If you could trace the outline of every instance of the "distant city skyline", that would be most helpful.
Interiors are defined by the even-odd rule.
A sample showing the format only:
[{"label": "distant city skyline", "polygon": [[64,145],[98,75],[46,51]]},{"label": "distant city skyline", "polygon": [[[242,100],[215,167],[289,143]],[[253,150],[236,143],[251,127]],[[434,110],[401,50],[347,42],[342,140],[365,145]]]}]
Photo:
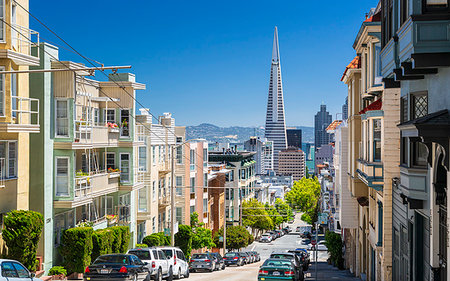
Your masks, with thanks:
[{"label": "distant city skyline", "polygon": [[[347,88],[339,81],[343,71],[354,56],[354,51],[351,46],[369,8],[376,6],[377,0],[350,0],[345,3],[329,1],[320,9],[320,14],[302,12],[317,10],[317,4],[313,1],[284,1],[282,5],[274,5],[274,1],[233,1],[220,4],[202,0],[191,2],[143,1],[136,5],[127,5],[124,11],[123,1],[113,0],[90,1],[80,5],[73,5],[65,1],[47,0],[43,6],[41,1],[30,1],[30,12],[40,19],[84,55],[107,65],[132,65],[130,72],[135,73],[138,81],[147,85],[147,89],[137,94],[137,98],[156,116],[171,111],[178,124],[193,125],[208,122],[221,126],[259,126],[264,124],[267,98],[272,34],[274,27],[278,26],[282,52],[286,123],[313,126],[315,110],[325,101],[332,116],[341,111],[342,102],[347,93]],[[64,45],[34,20],[30,18],[30,28],[40,32],[40,41]],[[59,57],[81,63],[87,63],[78,56],[61,48]],[[73,24],[72,19],[76,19],[79,24]],[[119,35],[127,35],[117,41]],[[64,11],[71,11],[69,16]],[[116,21],[120,15],[120,23]],[[48,6],[53,12],[49,13]]]}]

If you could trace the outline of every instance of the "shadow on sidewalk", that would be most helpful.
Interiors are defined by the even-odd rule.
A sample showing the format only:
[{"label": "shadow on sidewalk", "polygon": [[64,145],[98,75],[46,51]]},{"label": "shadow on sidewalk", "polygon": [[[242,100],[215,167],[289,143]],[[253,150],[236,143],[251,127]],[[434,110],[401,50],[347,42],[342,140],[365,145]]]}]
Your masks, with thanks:
[{"label": "shadow on sidewalk", "polygon": [[305,280],[310,281],[328,281],[332,280],[353,281],[362,280],[357,278],[348,270],[340,270],[325,262],[318,262],[317,271],[317,280],[315,274],[315,263],[313,262],[307,272],[306,271]]}]

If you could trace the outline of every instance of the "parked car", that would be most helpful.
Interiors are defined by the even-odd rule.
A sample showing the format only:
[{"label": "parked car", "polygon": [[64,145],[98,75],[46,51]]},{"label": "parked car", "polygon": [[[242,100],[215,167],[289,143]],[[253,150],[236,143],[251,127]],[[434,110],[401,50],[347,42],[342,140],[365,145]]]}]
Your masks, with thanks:
[{"label": "parked car", "polygon": [[256,262],[256,256],[252,253],[254,252],[248,251],[247,254],[248,254],[250,259],[250,263],[252,263]]},{"label": "parked car", "polygon": [[189,266],[190,270],[190,271],[195,272],[199,270],[206,270],[212,272],[215,270],[216,266],[215,260],[213,255],[210,253],[199,253],[197,254],[193,254],[191,258]]},{"label": "parked car", "polygon": [[292,261],[295,266],[297,270],[303,272],[302,268],[302,264],[299,258],[296,254],[292,253],[284,252],[275,252],[271,254],[269,258],[280,259],[287,259]]},{"label": "parked car", "polygon": [[269,232],[265,232],[270,235],[271,235],[272,239],[273,240],[274,240],[278,238],[275,232],[273,231],[267,231]]},{"label": "parked car", "polygon": [[36,277],[34,273],[30,273],[26,267],[19,262],[15,260],[4,259],[0,259],[0,268],[1,266],[0,275],[0,281],[19,281],[23,280],[36,281],[42,281],[42,280]]},{"label": "parked car", "polygon": [[268,258],[263,264],[260,268],[258,275],[258,281],[268,280],[275,281],[281,280],[304,281],[303,271],[298,271],[292,261],[293,260],[274,258],[276,259]]},{"label": "parked car", "polygon": [[300,234],[301,239],[302,238],[311,238],[312,236],[312,235],[308,230],[306,230],[304,231]]},{"label": "parked car", "polygon": [[284,232],[281,230],[275,230],[275,231],[278,236],[279,237],[280,237],[284,236]]},{"label": "parked car", "polygon": [[225,263],[223,257],[218,253],[210,253],[214,256],[216,265],[216,270],[224,270],[226,266],[225,267]]},{"label": "parked car", "polygon": [[255,262],[259,262],[261,259],[260,254],[258,252],[254,251],[251,252],[254,254],[255,258]]},{"label": "parked car", "polygon": [[307,238],[303,238],[301,241],[302,246],[303,245],[307,245],[311,244],[311,239]]},{"label": "parked car", "polygon": [[236,265],[237,266],[241,266],[245,264],[245,259],[237,252],[228,252],[230,253],[226,253],[223,258],[226,266]]},{"label": "parked car", "polygon": [[328,251],[328,249],[326,245],[325,246],[325,241],[321,240],[323,241],[319,241],[316,245],[309,244],[308,246],[308,250],[315,251],[317,247],[318,252],[319,251]]},{"label": "parked car", "polygon": [[259,241],[263,243],[267,243],[272,241],[272,235],[267,233],[265,234],[264,234],[260,237]]},{"label": "parked car", "polygon": [[299,248],[295,250],[288,250],[289,253],[293,253],[297,255],[299,258],[303,268],[303,272],[304,271],[308,270],[310,263],[310,254],[306,251],[308,250],[304,249]]},{"label": "parked car", "polygon": [[189,265],[184,254],[180,248],[176,247],[158,247],[168,258],[169,262],[169,266],[171,266],[173,274],[176,279],[180,279],[182,276],[186,278],[190,277],[189,276]]},{"label": "parked car", "polygon": [[244,260],[244,264],[250,264],[251,262],[249,255],[247,252],[239,252],[240,256],[243,257]]},{"label": "parked car", "polygon": [[170,269],[170,263],[163,251],[159,249],[152,247],[146,248],[140,248],[132,249],[128,250],[127,254],[135,255],[142,261],[147,263],[146,267],[149,269],[151,279],[156,280],[168,279],[171,280],[173,276],[173,270]]},{"label": "parked car", "polygon": [[[83,280],[126,280],[141,281],[149,279],[150,272],[146,262],[141,261],[137,256],[130,254],[111,254],[107,255],[101,255],[90,265],[86,267],[83,276]],[[3,263],[2,268],[3,270]]]}]

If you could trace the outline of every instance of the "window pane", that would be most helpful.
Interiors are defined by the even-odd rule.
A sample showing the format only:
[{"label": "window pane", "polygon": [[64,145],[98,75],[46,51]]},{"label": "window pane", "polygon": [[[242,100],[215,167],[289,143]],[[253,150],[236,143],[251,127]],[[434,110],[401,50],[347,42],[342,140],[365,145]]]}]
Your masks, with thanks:
[{"label": "window pane", "polygon": [[17,150],[16,152],[17,143],[15,142],[9,142],[9,177],[16,177],[17,175]]},{"label": "window pane", "polygon": [[129,154],[121,154],[121,158],[120,165],[121,165],[120,169],[121,173],[120,178],[121,182],[128,182],[130,181],[129,158]]},{"label": "window pane", "polygon": [[68,190],[69,186],[69,171],[68,167],[69,163],[69,159],[67,158],[57,158],[56,161],[56,195],[59,196],[64,196],[69,194]]},{"label": "window pane", "polygon": [[190,178],[191,192],[191,193],[195,193],[195,178]]},{"label": "window pane", "polygon": [[15,263],[13,263],[14,266],[18,274],[19,278],[28,278],[30,277],[29,274],[28,270],[24,268],[21,264]]},{"label": "window pane", "polygon": [[147,193],[148,192],[147,187],[143,187],[145,188],[140,189],[138,195],[138,199],[139,211],[147,212]]},{"label": "window pane", "polygon": [[414,95],[413,98],[413,119],[419,118],[427,115],[428,113],[428,102],[427,95]]},{"label": "window pane", "polygon": [[68,101],[66,100],[57,100],[56,103],[56,135],[59,136],[68,136],[68,125],[69,127],[68,118]]},{"label": "window pane", "polygon": [[443,6],[447,7],[448,3],[448,0],[426,0],[426,4],[429,5],[434,6],[432,5],[437,6]]},{"label": "window pane", "polygon": [[146,171],[147,169],[147,147],[145,146],[141,147],[139,147],[139,171]]},{"label": "window pane", "polygon": [[413,145],[413,165],[416,166],[427,166],[427,160],[428,152],[427,148],[423,143],[419,142],[414,142]]},{"label": "window pane", "polygon": [[12,264],[13,263],[7,262],[3,262],[2,265],[2,276],[5,277],[13,277],[18,278],[18,275],[15,269]]}]

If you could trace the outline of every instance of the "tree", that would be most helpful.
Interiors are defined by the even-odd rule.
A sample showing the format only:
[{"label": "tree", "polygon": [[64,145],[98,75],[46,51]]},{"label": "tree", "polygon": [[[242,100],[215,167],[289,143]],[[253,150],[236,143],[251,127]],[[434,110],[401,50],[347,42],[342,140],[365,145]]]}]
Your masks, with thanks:
[{"label": "tree", "polygon": [[212,232],[211,230],[203,227],[204,223],[199,223],[198,214],[195,212],[191,214],[191,219],[192,241],[192,248],[195,249],[200,249],[206,247],[209,249],[213,247],[215,247],[215,245],[213,241]]},{"label": "tree", "polygon": [[282,222],[287,222],[291,220],[293,216],[293,212],[292,209],[286,202],[279,198],[277,198],[275,202],[275,208],[281,217]]},{"label": "tree", "polygon": [[278,227],[281,223],[282,225],[283,219],[281,215],[280,215],[275,207],[266,203],[265,206],[266,210],[269,215],[269,216],[272,221],[274,227]]},{"label": "tree", "polygon": [[260,231],[268,230],[273,228],[273,222],[265,208],[265,206],[256,199],[252,199],[245,201],[242,205],[242,209],[243,225],[252,228],[252,232],[256,232],[257,237]]},{"label": "tree", "polygon": [[325,234],[325,243],[328,249],[329,255],[330,253],[330,258],[333,263],[341,269],[343,269],[343,264],[344,260],[342,251],[343,249],[343,242],[341,237],[342,236],[334,232],[328,231]]},{"label": "tree", "polygon": [[310,224],[313,224],[317,219],[318,205],[321,189],[318,179],[315,177],[313,178],[302,178],[301,180],[294,182],[294,185],[290,191],[285,195],[286,201],[291,207],[295,209],[299,209],[304,213],[301,219]]},{"label": "tree", "polygon": [[4,222],[4,227],[2,235],[5,242],[8,248],[8,257],[20,261],[31,271],[35,271],[38,264],[36,257],[36,253],[44,222],[42,214],[32,211],[14,210],[6,214]]},{"label": "tree", "polygon": [[[250,237],[251,235],[245,227],[241,226],[231,226],[227,227],[226,238],[226,246],[227,250],[238,250],[247,246],[252,239]],[[223,248],[223,242],[220,242],[220,237],[223,237],[223,227],[215,234],[214,241],[218,248]]]},{"label": "tree", "polygon": [[175,235],[175,246],[178,246],[189,260],[190,256],[192,249],[192,237],[193,235],[191,227],[188,225],[179,225],[179,229],[177,233]]}]

